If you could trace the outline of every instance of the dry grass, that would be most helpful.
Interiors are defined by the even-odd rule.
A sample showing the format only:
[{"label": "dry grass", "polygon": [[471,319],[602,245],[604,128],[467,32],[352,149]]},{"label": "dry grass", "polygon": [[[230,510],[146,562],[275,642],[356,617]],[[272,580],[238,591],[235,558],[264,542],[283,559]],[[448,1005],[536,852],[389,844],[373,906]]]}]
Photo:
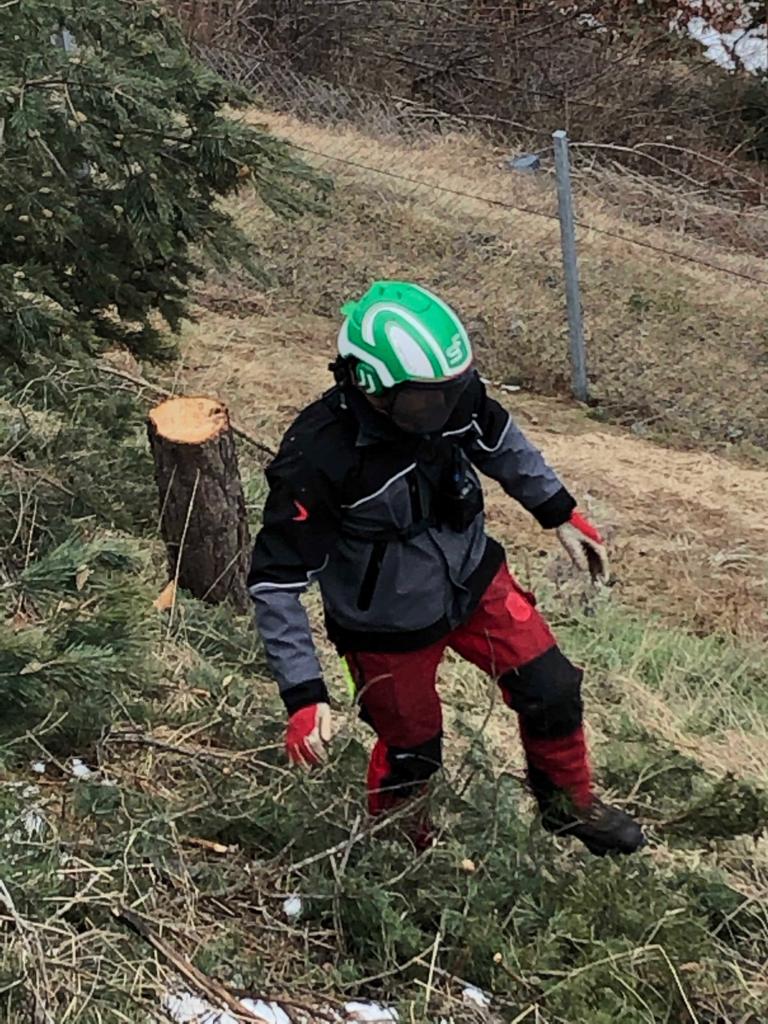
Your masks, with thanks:
[{"label": "dry grass", "polygon": [[[723,631],[748,637],[765,631],[768,475],[758,459],[768,423],[768,367],[763,294],[753,285],[695,266],[688,266],[601,235],[582,232],[582,260],[595,392],[602,394],[606,415],[632,426],[633,437],[609,425],[598,426],[573,404],[517,394],[512,411],[611,535],[618,594],[640,610],[661,615],[702,634]],[[468,318],[483,369],[489,376],[521,381],[545,392],[565,389],[568,376],[557,223],[399,181],[332,161],[319,162],[338,179],[328,218],[307,218],[285,226],[243,197],[238,207],[274,275],[270,286],[260,290],[244,280],[211,279],[199,295],[201,319],[184,336],[185,375],[190,387],[214,390],[231,404],[242,423],[274,447],[295,412],[331,383],[325,367],[333,354],[340,302],[380,276],[415,276],[440,289]],[[251,115],[296,144],[445,187],[503,199],[549,213],[555,209],[550,180],[513,177],[499,166],[501,154],[469,136],[452,136],[409,147],[401,140],[368,138],[351,128],[320,127],[261,111]],[[624,223],[603,199],[583,198],[579,213],[599,229],[616,231],[768,279],[768,260],[728,251],[657,228],[638,230]],[[533,524],[491,486],[489,508],[490,527],[506,539],[521,571],[549,547]],[[751,453],[755,469],[699,450],[702,444],[732,454]],[[689,451],[663,449],[642,436],[665,436]],[[740,441],[725,445],[727,432]]]},{"label": "dry grass", "polygon": [[581,196],[582,209],[590,210],[590,218],[595,211],[602,209],[613,221],[627,221],[636,226],[631,232],[633,237],[642,237],[644,228],[666,236],[666,244],[685,245],[694,240],[709,246],[711,252],[737,251],[763,258],[768,250],[768,209],[758,206],[743,206],[725,199],[708,196],[706,191],[687,182],[674,186],[662,179],[656,179],[624,167],[582,166],[575,172],[577,193]]},{"label": "dry grass", "polygon": [[[369,138],[350,128],[323,128],[261,111],[251,116],[294,143],[327,156],[302,155],[335,177],[337,188],[325,222],[309,217],[287,226],[273,221],[244,197],[238,210],[274,275],[267,295],[274,311],[292,317],[296,310],[336,318],[339,301],[377,276],[407,276],[429,281],[461,309],[469,323],[484,367],[489,375],[520,382],[546,393],[566,392],[569,374],[557,221],[436,188],[488,197],[551,216],[556,210],[551,179],[513,176],[500,165],[502,153],[470,137],[453,135],[410,148],[402,140]],[[580,233],[581,264],[593,394],[600,413],[650,436],[661,436],[678,444],[727,448],[744,441],[763,448],[768,444],[768,371],[763,291],[760,286],[583,229]],[[578,214],[596,229],[615,232],[768,281],[768,259],[733,251],[658,227],[639,228],[621,219],[604,200],[578,195]],[[373,172],[341,161],[365,163]],[[424,184],[402,181],[391,172]]]},{"label": "dry grass", "polygon": [[[640,611],[683,625],[697,633],[726,632],[746,637],[764,635],[768,619],[766,611],[766,556],[768,536],[764,510],[768,505],[768,471],[741,465],[709,453],[672,451],[609,426],[598,427],[576,407],[556,400],[497,394],[609,534],[617,595]],[[332,382],[326,366],[333,355],[334,323],[311,312],[289,319],[270,310],[266,299],[264,314],[234,317],[201,309],[201,320],[184,333],[182,381],[189,390],[215,393],[228,402],[238,422],[274,448],[295,414]],[[493,484],[488,482],[488,514],[490,530],[506,541],[512,562],[523,575],[533,571],[552,553],[552,541]]]}]

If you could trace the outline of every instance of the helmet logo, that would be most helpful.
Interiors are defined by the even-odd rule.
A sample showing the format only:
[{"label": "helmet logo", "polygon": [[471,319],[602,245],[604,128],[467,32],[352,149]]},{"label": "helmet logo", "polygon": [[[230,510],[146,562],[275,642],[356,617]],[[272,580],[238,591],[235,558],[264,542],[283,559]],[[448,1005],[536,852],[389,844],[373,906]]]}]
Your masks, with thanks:
[{"label": "helmet logo", "polygon": [[363,363],[358,363],[355,372],[356,380],[359,387],[368,394],[374,395],[378,393],[379,389],[379,385],[378,378],[374,370],[369,366]]},{"label": "helmet logo", "polygon": [[462,363],[465,358],[465,347],[464,340],[459,332],[452,337],[450,346],[446,348],[444,354],[449,366],[453,367]]}]

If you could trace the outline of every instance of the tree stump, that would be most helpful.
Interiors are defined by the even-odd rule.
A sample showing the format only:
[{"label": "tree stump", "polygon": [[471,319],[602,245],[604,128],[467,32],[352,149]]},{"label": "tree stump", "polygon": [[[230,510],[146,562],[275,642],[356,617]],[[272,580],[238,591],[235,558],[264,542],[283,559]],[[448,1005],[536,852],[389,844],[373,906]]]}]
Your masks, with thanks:
[{"label": "tree stump", "polygon": [[196,597],[212,603],[220,603],[229,598],[239,611],[246,611],[250,604],[245,583],[250,550],[250,537],[234,439],[226,406],[217,400],[205,397],[182,397],[167,400],[153,408],[148,417],[148,436],[154,460],[160,503],[160,529],[167,547],[170,578]]}]

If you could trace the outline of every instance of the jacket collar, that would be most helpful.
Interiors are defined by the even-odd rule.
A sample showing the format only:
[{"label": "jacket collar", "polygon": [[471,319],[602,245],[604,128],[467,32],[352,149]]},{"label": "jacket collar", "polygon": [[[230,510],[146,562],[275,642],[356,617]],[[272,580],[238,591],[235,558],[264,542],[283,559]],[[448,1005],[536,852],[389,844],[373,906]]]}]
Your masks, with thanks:
[{"label": "jacket collar", "polygon": [[351,413],[357,423],[358,431],[356,442],[356,447],[365,447],[385,443],[402,443],[406,435],[401,431],[383,414],[374,409],[361,393],[354,387],[347,386],[342,388],[341,395],[341,405]]}]

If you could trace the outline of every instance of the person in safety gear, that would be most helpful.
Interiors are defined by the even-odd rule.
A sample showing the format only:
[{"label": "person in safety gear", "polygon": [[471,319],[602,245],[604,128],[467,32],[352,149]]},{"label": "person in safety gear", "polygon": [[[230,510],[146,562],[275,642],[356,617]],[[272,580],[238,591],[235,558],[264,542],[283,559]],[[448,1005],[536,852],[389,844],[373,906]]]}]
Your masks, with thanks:
[{"label": "person in safety gear", "polygon": [[289,428],[267,473],[269,492],[247,582],[266,653],[288,713],[286,748],[291,762],[310,766],[322,760],[331,737],[331,712],[301,595],[314,579],[320,584],[328,636],[349,666],[363,718],[377,733],[367,777],[369,811],[377,816],[419,793],[441,764],[442,720],[435,675],[447,647],[494,677],[509,708],[517,712],[530,783],[547,830],[577,837],[595,854],[633,852],[644,843],[642,831],[629,815],[602,802],[595,794],[582,722],[581,671],[566,658],[534,602],[508,571],[502,547],[485,533],[482,489],[476,470],[494,479],[547,530],[555,531],[576,566],[598,578],[608,578],[608,565],[602,535],[577,510],[575,500],[501,405],[488,395],[474,366],[470,340],[458,315],[430,290],[411,283],[381,280],[358,301],[343,306],[335,374],[337,385],[306,408]]}]

